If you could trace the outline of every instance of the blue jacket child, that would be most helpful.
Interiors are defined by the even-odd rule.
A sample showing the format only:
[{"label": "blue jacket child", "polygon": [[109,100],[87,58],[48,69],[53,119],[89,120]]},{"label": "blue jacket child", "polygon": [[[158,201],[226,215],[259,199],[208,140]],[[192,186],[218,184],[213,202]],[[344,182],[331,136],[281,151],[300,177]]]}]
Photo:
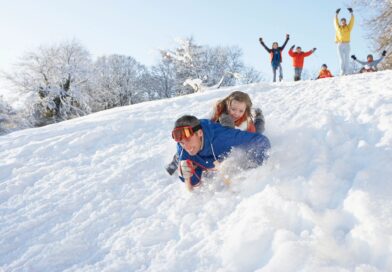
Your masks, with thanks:
[{"label": "blue jacket child", "polygon": [[283,78],[283,73],[281,64],[282,62],[282,52],[287,44],[289,40],[289,34],[286,34],[286,39],[283,45],[279,47],[277,42],[274,42],[272,48],[268,48],[263,41],[263,40],[260,36],[259,40],[260,44],[264,47],[267,52],[270,53],[270,57],[273,74],[273,82],[276,82],[276,72],[278,68],[279,70],[279,80],[280,82]]},{"label": "blue jacket child", "polygon": [[[234,147],[240,148],[246,151],[248,159],[257,165],[261,165],[268,156],[267,152],[270,147],[270,143],[267,137],[261,134],[248,132],[221,126],[220,124],[212,122],[206,119],[199,120],[193,116],[185,115],[177,120],[173,132],[173,138],[178,142],[177,147],[177,152],[179,157],[180,173],[180,178],[184,183],[188,177],[192,186],[198,185],[200,183],[202,171],[215,168],[215,161],[222,162],[232,149]],[[174,135],[176,130],[180,130],[191,127],[195,128],[190,137],[180,139]],[[192,163],[192,167],[188,167],[190,162]]]}]

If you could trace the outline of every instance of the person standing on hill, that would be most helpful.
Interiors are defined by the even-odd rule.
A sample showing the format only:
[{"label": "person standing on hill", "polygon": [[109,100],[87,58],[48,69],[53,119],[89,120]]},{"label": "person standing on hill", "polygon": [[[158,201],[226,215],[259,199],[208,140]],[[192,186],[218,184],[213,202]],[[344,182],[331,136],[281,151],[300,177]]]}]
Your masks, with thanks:
[{"label": "person standing on hill", "polygon": [[304,63],[304,58],[310,56],[314,51],[315,53],[316,48],[313,48],[312,50],[305,52],[303,52],[300,46],[297,46],[295,53],[293,50],[295,46],[294,44],[290,49],[288,53],[292,58],[293,59],[294,75],[294,81],[298,81],[301,80],[301,76]]},{"label": "person standing on hill", "polygon": [[340,65],[340,75],[345,75],[349,74],[350,70],[349,66],[350,54],[350,35],[354,25],[354,17],[352,8],[348,8],[349,13],[350,11],[351,16],[349,25],[344,17],[339,21],[338,15],[341,9],[340,8],[336,10],[336,15],[334,19],[334,24],[336,32],[335,39],[336,44],[337,42],[338,53]]},{"label": "person standing on hill", "polygon": [[260,44],[264,47],[267,52],[270,53],[271,64],[273,73],[273,82],[276,82],[276,73],[278,68],[279,70],[279,81],[283,80],[283,75],[281,63],[282,63],[282,52],[287,44],[289,40],[289,34],[286,34],[286,39],[283,45],[280,48],[277,42],[273,42],[272,47],[273,48],[268,48],[263,41],[263,39],[261,36],[259,39]]}]

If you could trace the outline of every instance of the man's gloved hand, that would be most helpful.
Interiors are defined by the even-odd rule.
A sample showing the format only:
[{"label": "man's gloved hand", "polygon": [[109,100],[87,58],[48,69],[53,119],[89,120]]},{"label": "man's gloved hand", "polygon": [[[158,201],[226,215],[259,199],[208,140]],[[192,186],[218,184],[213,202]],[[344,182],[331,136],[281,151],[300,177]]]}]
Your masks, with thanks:
[{"label": "man's gloved hand", "polygon": [[259,39],[260,44],[261,43],[263,43],[263,38],[261,36]]},{"label": "man's gloved hand", "polygon": [[227,127],[234,128],[235,126],[234,121],[230,115],[224,113],[218,118],[219,122],[222,126]]},{"label": "man's gloved hand", "polygon": [[387,53],[387,51],[385,49],[382,53],[382,56],[385,57]]},{"label": "man's gloved hand", "polygon": [[313,48],[312,50],[314,53],[317,49],[318,48]]},{"label": "man's gloved hand", "polygon": [[353,9],[351,8],[347,8],[347,10],[351,13],[353,13]]},{"label": "man's gloved hand", "polygon": [[184,179],[190,179],[193,175],[195,171],[194,168],[192,161],[188,160],[182,160],[179,165],[180,171],[179,171],[181,175]]},{"label": "man's gloved hand", "polygon": [[290,37],[290,35],[288,34],[286,34],[286,39],[289,39]]},{"label": "man's gloved hand", "polygon": [[293,50],[295,46],[296,45],[292,45],[290,48],[290,50]]},{"label": "man's gloved hand", "polygon": [[339,13],[341,9],[339,8],[336,10],[336,14],[340,14]]},{"label": "man's gloved hand", "polygon": [[354,60],[356,60],[357,59],[355,55],[353,55],[350,57]]}]

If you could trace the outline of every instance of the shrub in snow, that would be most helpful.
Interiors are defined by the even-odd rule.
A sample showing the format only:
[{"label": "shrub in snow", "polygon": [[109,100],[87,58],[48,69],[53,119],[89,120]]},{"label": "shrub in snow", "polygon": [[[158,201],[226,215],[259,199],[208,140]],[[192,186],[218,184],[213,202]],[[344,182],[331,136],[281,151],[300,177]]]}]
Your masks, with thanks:
[{"label": "shrub in snow", "polygon": [[5,102],[3,100],[2,96],[0,96],[0,135],[3,134],[7,133],[9,129],[10,120],[10,116],[12,111],[11,107]]},{"label": "shrub in snow", "polygon": [[65,120],[85,115],[91,111],[87,103],[86,98],[81,95],[80,91],[77,87],[67,91],[60,87],[39,87],[37,93],[38,95],[31,96],[25,101],[28,105],[28,111],[33,118],[33,122],[36,126],[40,126]]},{"label": "shrub in snow", "polygon": [[4,101],[2,96],[0,96],[0,135],[2,135],[21,128],[27,127],[27,123],[22,121],[22,119],[18,113],[7,103]]}]

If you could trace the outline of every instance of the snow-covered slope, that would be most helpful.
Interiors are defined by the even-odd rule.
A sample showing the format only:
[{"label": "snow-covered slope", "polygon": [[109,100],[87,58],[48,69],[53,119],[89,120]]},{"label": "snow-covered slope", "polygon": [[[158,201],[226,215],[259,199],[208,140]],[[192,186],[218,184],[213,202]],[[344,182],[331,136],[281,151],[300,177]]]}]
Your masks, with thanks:
[{"label": "snow-covered slope", "polygon": [[[0,137],[0,271],[117,271],[387,271],[392,269],[392,71],[312,81],[271,84],[264,83],[191,95],[115,109],[41,128],[21,131]],[[165,173],[164,166],[171,158],[175,149],[170,133],[174,120],[183,114],[188,113],[207,118],[214,103],[235,89],[249,92],[255,105],[263,107],[267,122],[266,133],[273,146],[270,160],[262,167],[232,176],[232,187],[223,186],[219,179],[210,178],[199,191],[188,193],[181,182]]]}]

